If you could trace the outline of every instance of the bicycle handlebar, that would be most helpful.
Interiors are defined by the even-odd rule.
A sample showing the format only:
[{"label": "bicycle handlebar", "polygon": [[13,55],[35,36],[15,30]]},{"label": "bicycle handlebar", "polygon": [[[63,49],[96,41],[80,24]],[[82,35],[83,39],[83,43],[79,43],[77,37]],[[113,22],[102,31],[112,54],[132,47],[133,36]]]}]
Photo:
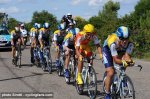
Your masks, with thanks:
[{"label": "bicycle handlebar", "polygon": [[136,65],[136,64],[133,66],[138,67],[141,69],[138,71],[141,71],[143,67],[141,66],[143,65]]}]

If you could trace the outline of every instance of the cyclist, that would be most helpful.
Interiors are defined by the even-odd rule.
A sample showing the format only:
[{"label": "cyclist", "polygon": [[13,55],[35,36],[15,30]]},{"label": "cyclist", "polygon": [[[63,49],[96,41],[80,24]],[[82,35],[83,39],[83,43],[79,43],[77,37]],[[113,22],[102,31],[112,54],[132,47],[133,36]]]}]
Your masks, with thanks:
[{"label": "cyclist", "polygon": [[72,24],[76,25],[76,23],[74,19],[73,21],[72,14],[68,13],[68,14],[63,16],[61,20],[61,23],[65,23],[66,24],[65,28],[66,30],[69,26],[69,23],[74,23]]},{"label": "cyclist", "polygon": [[30,44],[31,46],[31,42],[33,41],[33,36],[35,32],[36,28],[36,27],[38,23],[34,23],[33,27],[30,29]]},{"label": "cyclist", "polygon": [[133,43],[129,42],[130,33],[129,32],[128,28],[124,26],[120,26],[117,30],[116,33],[114,33],[109,36],[108,37],[105,41],[104,43],[103,50],[103,56],[104,64],[106,69],[107,75],[105,82],[106,90],[106,94],[107,94],[105,98],[108,99],[112,98],[111,97],[110,92],[111,81],[113,77],[114,73],[114,67],[113,69],[114,63],[117,64],[123,64],[126,68],[128,65],[127,61],[132,61],[131,56],[132,51],[134,46]]},{"label": "cyclist", "polygon": [[[45,64],[44,63],[44,59],[43,52],[42,50],[44,46],[50,46],[50,42],[51,40],[50,35],[51,33],[50,28],[50,24],[46,22],[43,24],[43,28],[40,29],[39,39],[41,51],[40,52],[40,57],[41,63]],[[45,67],[44,69],[46,69]],[[49,50],[50,50],[50,49],[49,48]]]},{"label": "cyclist", "polygon": [[56,66],[59,70],[60,67],[59,62],[60,50],[62,49],[62,45],[64,38],[66,34],[65,32],[65,28],[66,24],[59,24],[58,27],[58,31],[57,29],[54,33],[54,38],[53,36],[54,43],[56,50]]},{"label": "cyclist", "polygon": [[33,27],[30,35],[32,40],[31,41],[31,46],[30,50],[31,58],[31,63],[34,63],[34,55],[33,51],[36,46],[39,45],[38,37],[39,35],[39,31],[41,27],[41,25],[37,23],[37,24],[34,25],[34,29]]},{"label": "cyclist", "polygon": [[93,40],[95,45],[96,45],[97,48],[100,55],[100,60],[102,57],[102,53],[101,48],[99,42],[100,44],[99,38],[98,40],[98,36],[95,32],[95,29],[93,25],[91,24],[86,24],[83,29],[83,31],[79,32],[76,36],[76,40],[75,42],[76,46],[75,44],[76,49],[76,53],[78,57],[78,71],[77,80],[76,78],[78,85],[82,85],[83,83],[81,72],[82,72],[83,64],[83,59],[84,57],[88,59],[88,63],[91,65],[92,65],[92,61],[91,56],[92,56],[91,45],[90,47],[89,42]]},{"label": "cyclist", "polygon": [[73,21],[72,14],[70,13],[67,14],[67,19],[69,23],[74,23],[72,24],[76,25],[76,23],[74,19]]},{"label": "cyclist", "polygon": [[25,44],[27,41],[27,29],[26,31],[25,27],[23,23],[20,25],[20,31],[22,32]]},{"label": "cyclist", "polygon": [[68,78],[70,77],[70,74],[68,68],[69,63],[71,54],[71,52],[70,54],[71,50],[75,50],[75,46],[74,48],[75,44],[75,40],[76,34],[80,31],[77,27],[76,29],[73,30],[75,31],[69,31],[69,32],[65,37],[63,43],[63,48],[65,52],[66,57],[65,62],[65,77]]},{"label": "cyclist", "polygon": [[15,57],[16,47],[15,47],[17,43],[21,44],[22,43],[24,45],[23,35],[20,31],[19,27],[15,27],[15,30],[12,30],[11,33],[11,38],[12,52],[12,63],[14,63],[15,59]]}]

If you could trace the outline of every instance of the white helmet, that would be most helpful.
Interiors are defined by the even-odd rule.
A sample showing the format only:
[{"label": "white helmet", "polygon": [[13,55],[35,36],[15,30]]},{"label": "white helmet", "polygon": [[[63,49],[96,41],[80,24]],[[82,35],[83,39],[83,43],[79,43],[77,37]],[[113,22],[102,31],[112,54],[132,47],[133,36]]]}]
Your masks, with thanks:
[{"label": "white helmet", "polygon": [[50,24],[46,22],[46,23],[43,24],[44,29],[45,28],[49,28],[50,26]]},{"label": "white helmet", "polygon": [[19,26],[24,27],[24,23],[23,23]]},{"label": "white helmet", "polygon": [[15,31],[19,31],[19,27],[15,27]]},{"label": "white helmet", "polygon": [[37,24],[37,28],[40,29],[41,28],[41,24]]},{"label": "white helmet", "polygon": [[67,16],[72,16],[72,14],[70,13],[68,13]]},{"label": "white helmet", "polygon": [[70,21],[69,26],[73,26],[75,24],[71,22]]}]

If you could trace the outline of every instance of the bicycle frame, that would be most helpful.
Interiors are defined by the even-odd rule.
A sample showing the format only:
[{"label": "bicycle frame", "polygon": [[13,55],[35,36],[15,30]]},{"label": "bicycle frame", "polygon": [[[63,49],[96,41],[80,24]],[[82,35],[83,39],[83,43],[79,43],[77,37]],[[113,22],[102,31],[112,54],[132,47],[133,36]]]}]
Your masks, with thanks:
[{"label": "bicycle frame", "polygon": [[118,93],[120,91],[121,85],[122,82],[124,77],[126,76],[125,72],[125,68],[123,66],[119,66],[115,65],[114,67],[116,72],[117,70],[119,73],[119,78],[117,84],[117,89],[116,93]]},{"label": "bicycle frame", "polygon": [[[17,67],[18,64],[17,63],[19,58],[19,66],[20,68],[21,66],[21,43],[16,42],[18,43],[17,44],[15,48],[16,48],[16,51],[15,55],[16,53],[15,57],[16,55],[16,60],[15,64]],[[20,57],[19,57],[19,56],[20,56]]]},{"label": "bicycle frame", "polygon": [[76,65],[75,52],[74,50],[71,50],[71,55],[70,53],[71,56],[70,57],[69,68],[72,69],[73,67],[73,71],[75,71]]},{"label": "bicycle frame", "polygon": [[[121,66],[117,65],[119,66],[115,65],[114,68],[115,68],[115,72],[118,71],[119,73],[118,81],[117,82],[117,88],[116,93],[117,95],[120,91],[120,96],[124,96],[125,92],[124,94],[124,91],[122,91],[122,83],[125,77],[126,77],[130,78],[126,75],[125,71],[126,69],[124,66],[120,65]],[[140,71],[142,68],[142,66],[140,65],[134,65],[134,67],[140,67]],[[114,83],[114,82],[113,81],[113,83]],[[133,87],[134,89],[134,86]]]}]

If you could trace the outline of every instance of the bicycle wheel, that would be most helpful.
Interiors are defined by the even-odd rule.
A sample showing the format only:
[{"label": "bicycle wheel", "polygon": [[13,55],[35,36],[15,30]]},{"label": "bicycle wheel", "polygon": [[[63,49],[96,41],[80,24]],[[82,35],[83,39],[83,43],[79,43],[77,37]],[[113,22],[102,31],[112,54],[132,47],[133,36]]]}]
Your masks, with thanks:
[{"label": "bicycle wheel", "polygon": [[75,72],[74,74],[75,70],[74,72],[75,68],[74,70],[74,64],[75,66],[73,58],[71,58],[69,64],[68,71],[69,69],[70,77],[69,78],[65,78],[67,83],[69,84],[71,79],[73,83],[74,82],[75,74],[74,76]]},{"label": "bicycle wheel", "polygon": [[[110,87],[111,97],[113,99],[118,99],[117,89],[117,85],[115,79],[114,80],[115,76],[118,76],[116,75],[115,74]],[[102,84],[103,88],[103,90],[106,94],[106,89],[105,82],[107,73],[105,72],[103,76],[103,86]]]},{"label": "bicycle wheel", "polygon": [[79,85],[76,79],[77,79],[78,69],[79,68],[76,68],[75,73],[75,79],[74,83],[76,90],[79,95],[82,95],[83,93],[83,85]]},{"label": "bicycle wheel", "polygon": [[92,66],[89,68],[89,70],[86,81],[88,92],[89,96],[91,99],[95,99],[96,98],[97,90],[97,78],[95,70]]},{"label": "bicycle wheel", "polygon": [[120,96],[122,99],[126,98],[135,99],[135,91],[132,81],[129,76],[126,75],[123,79],[123,81],[121,83]]},{"label": "bicycle wheel", "polygon": [[59,67],[57,69],[58,76],[62,76],[64,73],[63,69],[64,65],[64,56],[60,56]]},{"label": "bicycle wheel", "polygon": [[22,45],[18,44],[17,50],[16,63],[19,68],[21,68],[21,46]]},{"label": "bicycle wheel", "polygon": [[16,51],[16,55],[13,61],[15,66],[17,67],[18,66],[17,61],[18,63],[18,51]]},{"label": "bicycle wheel", "polygon": [[52,64],[49,57],[47,55],[46,57],[46,63],[48,72],[51,74],[52,70]]},{"label": "bicycle wheel", "polygon": [[21,49],[21,45],[19,45],[19,59],[20,57],[19,64],[19,68],[21,68],[21,54],[22,56]]}]

